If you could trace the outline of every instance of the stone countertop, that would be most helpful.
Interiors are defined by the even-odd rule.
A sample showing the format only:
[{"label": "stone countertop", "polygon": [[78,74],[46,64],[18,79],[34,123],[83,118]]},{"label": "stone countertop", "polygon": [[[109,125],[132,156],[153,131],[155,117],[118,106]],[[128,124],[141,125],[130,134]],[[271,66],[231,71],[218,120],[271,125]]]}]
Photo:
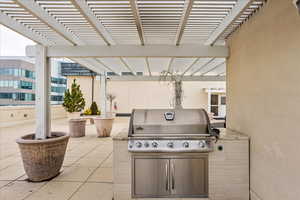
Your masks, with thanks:
[{"label": "stone countertop", "polygon": [[[242,133],[230,130],[231,129],[221,128],[220,131],[220,136],[219,140],[248,140],[249,138],[248,136]],[[121,131],[120,132],[113,136],[113,140],[128,140],[128,129],[125,129]]]}]

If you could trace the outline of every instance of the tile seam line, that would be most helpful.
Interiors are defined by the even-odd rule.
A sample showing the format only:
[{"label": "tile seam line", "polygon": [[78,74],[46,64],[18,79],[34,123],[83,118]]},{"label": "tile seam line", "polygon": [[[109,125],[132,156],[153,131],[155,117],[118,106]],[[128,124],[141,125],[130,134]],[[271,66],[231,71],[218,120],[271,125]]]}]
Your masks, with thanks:
[{"label": "tile seam line", "polygon": [[93,171],[82,183],[72,194],[67,200],[71,200],[72,197],[81,189],[83,185],[87,183],[87,181],[96,170],[100,168],[103,163],[108,159],[113,152],[112,152],[107,156],[106,156],[104,160],[100,163],[98,167],[96,167]]}]

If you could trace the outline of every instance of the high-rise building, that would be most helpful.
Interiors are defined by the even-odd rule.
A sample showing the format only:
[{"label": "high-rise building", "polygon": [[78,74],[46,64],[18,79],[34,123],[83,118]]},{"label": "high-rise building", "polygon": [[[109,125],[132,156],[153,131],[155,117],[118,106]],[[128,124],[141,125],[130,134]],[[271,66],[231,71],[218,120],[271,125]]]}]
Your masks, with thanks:
[{"label": "high-rise building", "polygon": [[[0,60],[0,106],[11,105],[31,105],[35,103],[35,71],[34,60],[23,57],[1,57]],[[60,69],[57,69],[61,66],[55,60],[52,64],[51,75],[51,104],[61,104],[63,101],[63,96],[66,89],[66,79],[60,75]]]}]

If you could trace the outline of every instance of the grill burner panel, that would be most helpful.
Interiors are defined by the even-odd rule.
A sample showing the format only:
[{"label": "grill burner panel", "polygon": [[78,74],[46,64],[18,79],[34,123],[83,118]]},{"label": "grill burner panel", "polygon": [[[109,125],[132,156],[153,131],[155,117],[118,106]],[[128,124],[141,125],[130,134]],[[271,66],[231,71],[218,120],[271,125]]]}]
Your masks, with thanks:
[{"label": "grill burner panel", "polygon": [[129,151],[136,152],[207,152],[212,151],[212,142],[209,140],[203,139],[199,139],[201,140],[130,140],[128,143],[128,147]]}]

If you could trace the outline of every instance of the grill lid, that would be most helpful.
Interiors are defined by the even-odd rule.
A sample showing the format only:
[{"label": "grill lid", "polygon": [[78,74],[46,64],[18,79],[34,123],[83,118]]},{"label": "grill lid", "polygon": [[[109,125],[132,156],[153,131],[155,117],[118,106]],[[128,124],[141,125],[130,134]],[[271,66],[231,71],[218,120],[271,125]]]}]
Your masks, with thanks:
[{"label": "grill lid", "polygon": [[208,116],[204,109],[135,109],[132,113],[131,118],[129,136],[137,136],[158,135],[195,135],[193,134],[202,135],[210,135],[210,124]]}]

